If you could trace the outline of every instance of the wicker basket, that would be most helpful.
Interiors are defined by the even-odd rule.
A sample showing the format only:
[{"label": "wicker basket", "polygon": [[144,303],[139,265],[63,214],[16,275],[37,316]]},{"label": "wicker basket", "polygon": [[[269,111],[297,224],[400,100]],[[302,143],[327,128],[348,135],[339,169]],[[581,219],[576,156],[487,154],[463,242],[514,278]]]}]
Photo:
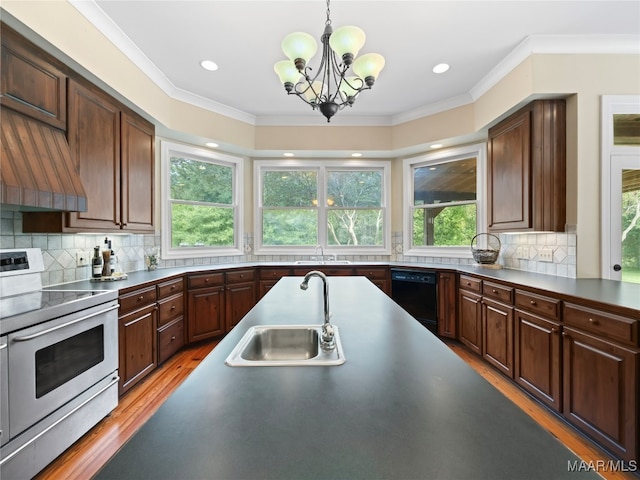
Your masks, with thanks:
[{"label": "wicker basket", "polygon": [[[482,233],[473,237],[471,244],[472,255],[475,261],[479,264],[494,264],[498,258],[501,246],[501,243],[499,239],[496,235],[486,233]],[[482,238],[483,236],[488,237],[485,240],[488,248],[478,248],[478,238]],[[497,247],[493,247],[488,244],[494,239],[497,241]],[[476,245],[474,247],[474,241]]]}]

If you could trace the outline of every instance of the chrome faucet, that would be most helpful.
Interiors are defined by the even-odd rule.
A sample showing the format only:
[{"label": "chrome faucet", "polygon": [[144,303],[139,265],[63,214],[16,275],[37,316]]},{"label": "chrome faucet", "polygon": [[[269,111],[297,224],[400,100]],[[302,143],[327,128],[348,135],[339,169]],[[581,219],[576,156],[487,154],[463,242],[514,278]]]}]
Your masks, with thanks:
[{"label": "chrome faucet", "polygon": [[314,256],[316,256],[316,258],[314,259],[318,260],[317,256],[317,252],[319,248],[321,253],[319,260],[321,262],[325,261],[324,260],[324,253],[323,246],[321,245],[317,245],[314,250]]},{"label": "chrome faucet", "polygon": [[314,270],[307,273],[299,287],[303,290],[308,290],[308,283],[311,277],[316,276],[320,278],[323,282],[324,310],[324,322],[322,326],[321,343],[321,347],[325,350],[331,350],[335,348],[334,333],[334,328],[330,322],[329,299],[329,295],[327,279],[323,273]]}]

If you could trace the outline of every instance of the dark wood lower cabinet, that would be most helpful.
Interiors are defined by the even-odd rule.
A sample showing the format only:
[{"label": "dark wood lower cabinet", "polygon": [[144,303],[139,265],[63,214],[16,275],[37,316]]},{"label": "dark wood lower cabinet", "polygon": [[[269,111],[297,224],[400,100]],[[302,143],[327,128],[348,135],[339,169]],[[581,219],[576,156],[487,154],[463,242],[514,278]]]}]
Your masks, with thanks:
[{"label": "dark wood lower cabinet", "polygon": [[460,341],[468,347],[474,352],[480,355],[482,354],[482,323],[481,300],[481,296],[464,290],[459,290],[459,327],[460,331],[459,336]]},{"label": "dark wood lower cabinet", "polygon": [[119,317],[119,390],[120,396],[156,368],[157,364],[156,344],[157,308],[155,304]]},{"label": "dark wood lower cabinet", "polygon": [[456,285],[454,273],[450,273],[438,272],[438,278],[437,289],[438,309],[437,313],[438,317],[438,335],[444,337],[453,338],[457,338],[456,298]]},{"label": "dark wood lower cabinet", "polygon": [[228,285],[226,288],[226,296],[225,300],[226,308],[225,322],[227,333],[250,311],[257,302],[256,293],[256,285],[254,281],[250,283],[244,283]]},{"label": "dark wood lower cabinet", "polygon": [[485,360],[509,377],[513,378],[513,307],[505,305],[485,299],[482,300],[482,354]]},{"label": "dark wood lower cabinet", "polygon": [[216,287],[200,289],[188,292],[188,338],[189,342],[193,342],[222,335],[226,332],[225,321],[225,302],[224,293],[225,287],[222,285]]},{"label": "dark wood lower cabinet", "polygon": [[519,385],[548,406],[557,412],[561,411],[561,372],[560,357],[561,353],[560,324],[556,322],[516,309],[515,314],[515,338],[514,379]]},{"label": "dark wood lower cabinet", "polygon": [[637,460],[638,432],[638,363],[640,355],[637,350],[623,347],[569,327],[565,327],[563,333],[563,382],[564,392],[563,413],[566,419],[606,448],[621,458],[627,460]]}]

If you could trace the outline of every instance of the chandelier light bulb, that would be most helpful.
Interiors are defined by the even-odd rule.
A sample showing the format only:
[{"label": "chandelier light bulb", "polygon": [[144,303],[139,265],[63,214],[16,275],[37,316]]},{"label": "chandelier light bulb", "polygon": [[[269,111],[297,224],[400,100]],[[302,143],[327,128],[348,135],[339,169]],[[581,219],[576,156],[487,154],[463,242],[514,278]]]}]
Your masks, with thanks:
[{"label": "chandelier light bulb", "polygon": [[303,32],[295,32],[286,36],[283,40],[281,45],[284,53],[295,65],[298,70],[302,71],[311,58],[314,56],[317,50],[317,41],[310,35]]},{"label": "chandelier light bulb", "polygon": [[365,42],[366,36],[363,30],[355,26],[343,26],[334,31],[329,38],[329,43],[332,49],[345,65],[350,65],[358,54]]},{"label": "chandelier light bulb", "polygon": [[303,94],[309,103],[313,105],[321,103],[321,98],[324,92],[323,91],[325,88],[323,82],[319,81],[314,81],[311,86],[306,89]]}]

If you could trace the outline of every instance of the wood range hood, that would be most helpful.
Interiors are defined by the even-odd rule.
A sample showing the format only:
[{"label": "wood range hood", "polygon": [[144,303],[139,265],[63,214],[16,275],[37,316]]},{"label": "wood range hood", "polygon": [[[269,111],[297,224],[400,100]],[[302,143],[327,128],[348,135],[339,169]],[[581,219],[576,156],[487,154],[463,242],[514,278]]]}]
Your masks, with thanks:
[{"label": "wood range hood", "polygon": [[9,108],[3,107],[0,112],[1,149],[0,154],[0,203],[18,206],[20,210],[29,211],[47,210],[64,211],[87,211],[87,199],[78,170],[71,157],[71,152],[63,131],[56,129],[44,123],[18,113]]}]

